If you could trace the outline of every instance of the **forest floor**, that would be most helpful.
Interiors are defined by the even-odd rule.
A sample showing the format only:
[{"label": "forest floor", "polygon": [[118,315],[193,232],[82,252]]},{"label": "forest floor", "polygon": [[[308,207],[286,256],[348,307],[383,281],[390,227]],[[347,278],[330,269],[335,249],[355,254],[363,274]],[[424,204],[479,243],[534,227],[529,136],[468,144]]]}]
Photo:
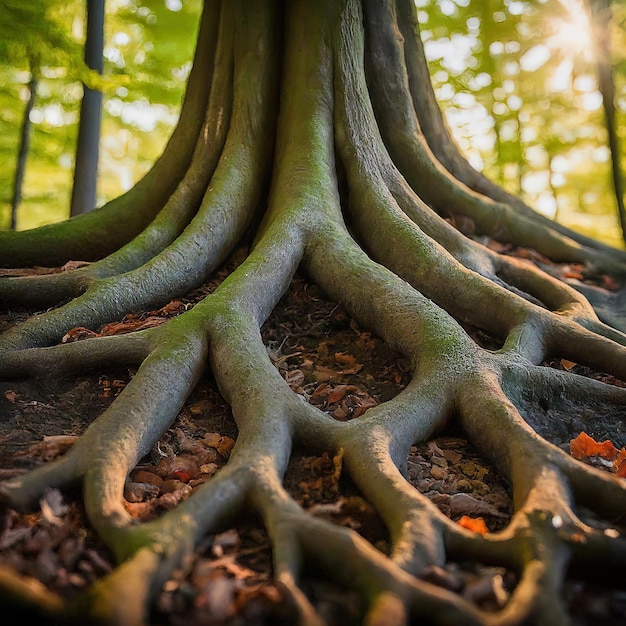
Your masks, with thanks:
[{"label": "forest floor", "polygon": [[[342,307],[326,300],[320,290],[299,274],[261,331],[270,357],[293,391],[338,420],[354,419],[370,408],[398,394],[409,381],[409,362],[351,319]],[[295,623],[293,615],[272,579],[271,544],[261,522],[255,516],[242,516],[218,534],[206,536],[192,558],[163,586],[150,621],[151,626],[228,626]],[[128,370],[86,372],[80,379],[64,380],[51,375],[44,380],[0,382],[0,480],[17,475],[61,455],[123,389],[135,372]],[[236,426],[209,373],[199,383],[171,427],[131,475],[126,487],[127,510],[139,520],[147,520],[172,507],[221,469],[238,434]],[[77,492],[50,490],[42,500],[40,511],[26,515],[10,510],[0,513],[0,564],[38,580],[63,597],[72,598],[113,568],[111,556],[88,525]],[[464,435],[451,426],[429,441],[412,447],[408,460],[408,479],[450,518],[478,531],[499,531],[508,524],[513,510],[508,485],[482,457]],[[290,494],[312,514],[356,530],[385,554],[389,551],[389,538],[379,517],[342,470],[341,457],[295,450],[284,482]],[[516,574],[501,567],[451,562],[428,573],[429,580],[453,590],[486,609],[496,610],[505,604],[516,583]],[[626,625],[626,588],[608,588],[571,578],[564,591],[574,626]],[[63,341],[76,341],[90,336],[125,333],[163,323],[215,289],[241,258],[241,251],[208,284],[156,311],[133,314],[98,330],[72,329]],[[356,596],[312,576],[303,582],[305,590],[327,623],[345,626],[359,623],[360,607]],[[566,361],[553,361],[545,364],[607,380],[605,376]],[[0,330],[25,316],[24,312],[2,312]],[[492,340],[476,329],[465,329],[485,348],[497,347]],[[577,267],[558,267],[565,276],[586,280]],[[504,251],[544,263],[529,250]],[[626,431],[610,434],[618,447],[626,444]],[[569,451],[569,440],[553,442]],[[594,282],[609,281],[604,277],[593,277]],[[587,433],[601,439],[603,433]]]}]

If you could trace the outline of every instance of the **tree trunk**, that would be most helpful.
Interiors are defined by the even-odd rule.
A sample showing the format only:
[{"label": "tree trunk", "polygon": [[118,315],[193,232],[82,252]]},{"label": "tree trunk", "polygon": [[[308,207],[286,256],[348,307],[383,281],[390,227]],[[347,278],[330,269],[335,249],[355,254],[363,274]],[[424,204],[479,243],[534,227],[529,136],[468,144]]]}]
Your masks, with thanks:
[{"label": "tree trunk", "polygon": [[[96,201],[97,177],[102,104],[103,96],[101,91],[92,89],[84,84],[81,106],[75,162],[74,177],[70,209],[70,216],[74,216],[90,211],[95,207]],[[102,75],[103,69],[104,27],[104,0],[87,0],[86,18],[85,61],[88,67]]]},{"label": "tree trunk", "polygon": [[[3,506],[22,511],[35,507],[46,490],[79,483],[90,524],[116,557],[117,567],[78,599],[64,601],[1,570],[0,585],[12,604],[33,607],[53,621],[126,625],[145,624],[159,588],[207,533],[215,533],[242,511],[258,514],[272,539],[275,579],[300,624],[323,624],[320,611],[304,591],[302,579],[308,571],[358,594],[365,624],[567,624],[569,615],[561,593],[569,569],[624,582],[626,487],[617,459],[609,472],[579,462],[562,449],[587,423],[594,433],[611,432],[618,447],[626,445],[626,320],[624,316],[626,252],[586,240],[551,223],[471,170],[453,146],[433,97],[412,0],[206,1],[198,49],[179,125],[162,158],[126,201],[95,211],[98,221],[71,220],[62,228],[46,228],[0,240],[0,259],[5,265],[65,262],[83,249],[76,241],[97,224],[90,264],[70,272],[0,278],[0,297],[7,308],[24,307],[46,311],[8,329],[0,338],[0,377],[79,375],[88,367],[139,366],[130,383],[62,458],[0,484]],[[401,394],[346,422],[337,421],[294,393],[271,361],[259,331],[299,269],[358,322],[409,359],[412,379]],[[226,466],[174,508],[150,523],[136,524],[123,501],[126,478],[177,417],[186,399],[208,369],[231,408],[239,434]],[[506,530],[482,535],[456,524],[405,478],[409,449],[450,424],[461,430],[510,483],[515,511]],[[386,524],[392,545],[385,555],[359,535],[303,510],[282,484],[293,446],[333,455]],[[152,310],[208,282],[248,232],[255,236],[246,258],[206,297],[165,324],[131,333],[63,343],[65,335],[78,327],[94,332],[132,312]],[[441,574],[448,563],[470,561],[502,565],[515,571],[518,581],[504,605],[492,611],[455,592]],[[603,381],[546,365],[552,359],[605,373]],[[592,510],[603,519],[594,528],[580,520],[580,507]],[[475,342],[467,328],[477,329],[499,348],[489,350]],[[137,199],[151,205],[139,221],[134,217]],[[57,235],[68,247],[51,253]],[[506,252],[526,248],[525,260]]]},{"label": "tree trunk", "polygon": [[590,0],[591,20],[595,49],[598,85],[602,97],[608,141],[611,158],[612,180],[618,215],[623,240],[626,241],[626,208],[624,198],[624,186],[621,162],[621,153],[616,116],[614,79],[613,72],[611,46],[611,0]]},{"label": "tree trunk", "polygon": [[28,86],[29,92],[28,99],[24,111],[24,115],[21,128],[19,152],[16,164],[16,168],[11,205],[10,230],[14,231],[17,227],[17,221],[18,209],[21,202],[22,196],[23,181],[25,173],[32,129],[32,124],[30,120],[30,116],[36,97],[38,80],[36,74],[36,68],[31,63],[31,79]]}]

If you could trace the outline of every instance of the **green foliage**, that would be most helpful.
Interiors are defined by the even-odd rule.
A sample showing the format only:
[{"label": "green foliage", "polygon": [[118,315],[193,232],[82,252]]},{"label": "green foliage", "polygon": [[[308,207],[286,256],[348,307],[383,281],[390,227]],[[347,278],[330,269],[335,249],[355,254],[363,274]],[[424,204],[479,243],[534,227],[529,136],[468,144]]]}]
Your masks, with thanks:
[{"label": "green foliage", "polygon": [[[457,141],[475,167],[540,210],[562,222],[616,244],[621,244],[610,186],[609,158],[601,108],[593,68],[593,50],[584,44],[584,16],[575,0],[417,0],[421,27],[436,92]],[[202,0],[107,0],[105,26],[105,70],[102,78],[87,69],[82,59],[85,0],[63,2],[0,0],[0,27],[5,35],[0,40],[0,153],[6,166],[0,173],[0,228],[8,223],[8,209],[21,118],[31,72],[36,65],[41,79],[32,118],[34,129],[18,228],[26,228],[67,217],[82,80],[105,93],[98,195],[99,205],[122,192],[144,174],[161,150],[173,126],[191,64]],[[614,2],[613,46],[615,54],[617,106],[623,145],[626,139],[626,27],[626,2]]]},{"label": "green foliage", "polygon": [[6,166],[0,173],[0,229],[8,226],[11,196],[20,129],[31,71],[39,76],[37,98],[31,117],[33,131],[24,184],[23,201],[18,216],[18,228],[23,229],[67,218],[71,190],[74,152],[83,82],[104,92],[105,97],[102,128],[98,189],[98,205],[117,196],[140,178],[159,154],[175,123],[187,76],[191,66],[202,0],[162,1],[107,0],[105,22],[105,65],[103,77],[88,69],[83,60],[83,49],[86,9],[84,0],[64,2],[0,0],[0,27],[4,35],[0,40],[0,153]]},{"label": "green foliage", "polygon": [[0,40],[0,62],[3,66],[8,65],[21,69],[30,69],[41,64],[71,68],[80,66],[82,62],[82,49],[78,41],[71,36],[70,18],[83,3],[78,0],[72,0],[62,3],[52,3],[47,0],[32,0],[25,2],[18,0],[0,0],[0,30],[3,34]]},{"label": "green foliage", "polygon": [[[511,191],[520,194],[528,203],[567,225],[617,245],[623,246],[610,184],[610,163],[600,95],[598,91],[586,7],[581,0],[417,0],[423,37],[432,72],[435,89],[457,141],[476,167]],[[623,28],[626,12],[625,2],[614,2],[613,39],[616,71],[618,116],[623,120],[626,115],[626,36]]]}]

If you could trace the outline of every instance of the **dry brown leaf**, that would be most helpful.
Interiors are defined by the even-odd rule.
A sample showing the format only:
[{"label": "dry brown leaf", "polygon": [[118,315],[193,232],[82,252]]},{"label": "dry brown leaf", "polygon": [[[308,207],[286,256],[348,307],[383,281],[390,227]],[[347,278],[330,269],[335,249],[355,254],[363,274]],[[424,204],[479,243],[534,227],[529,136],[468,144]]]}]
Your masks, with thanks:
[{"label": "dry brown leaf", "polygon": [[345,385],[338,385],[328,394],[327,401],[330,405],[331,404],[341,401],[345,396],[347,392],[351,386]]},{"label": "dry brown leaf", "polygon": [[354,356],[340,352],[336,352],[335,355],[335,359],[340,365],[345,366],[352,366],[356,364],[356,360]]},{"label": "dry brown leaf", "polygon": [[61,343],[66,343],[80,340],[90,338],[96,337],[99,335],[97,333],[87,328],[83,327],[77,327],[68,331],[61,339]]}]

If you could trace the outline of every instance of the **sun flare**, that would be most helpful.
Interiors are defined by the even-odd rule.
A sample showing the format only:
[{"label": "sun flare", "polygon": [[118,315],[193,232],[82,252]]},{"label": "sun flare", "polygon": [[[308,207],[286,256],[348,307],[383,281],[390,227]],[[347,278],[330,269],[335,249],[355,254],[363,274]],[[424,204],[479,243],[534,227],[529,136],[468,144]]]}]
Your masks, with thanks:
[{"label": "sun flare", "polygon": [[546,42],[551,49],[559,51],[571,57],[578,56],[589,57],[593,54],[592,34],[588,12],[582,0],[558,0],[562,8],[562,15],[555,17],[551,20],[551,33]]}]

